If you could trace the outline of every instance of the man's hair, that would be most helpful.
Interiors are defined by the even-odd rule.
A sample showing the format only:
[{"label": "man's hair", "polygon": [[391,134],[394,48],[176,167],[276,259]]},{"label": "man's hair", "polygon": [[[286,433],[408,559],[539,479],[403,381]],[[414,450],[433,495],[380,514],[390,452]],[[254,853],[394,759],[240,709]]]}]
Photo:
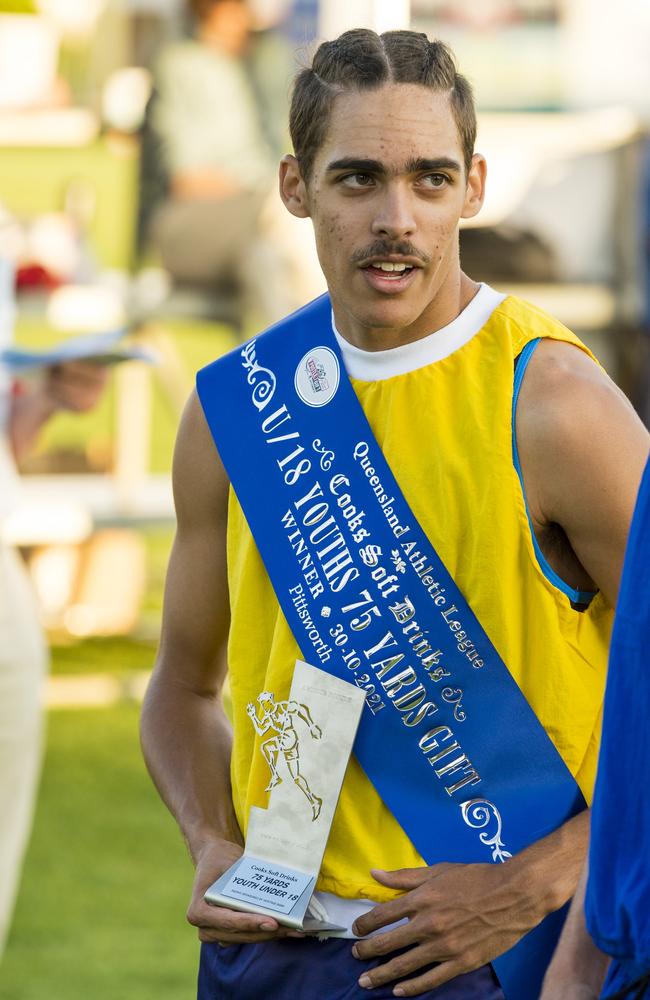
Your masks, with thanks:
[{"label": "man's hair", "polygon": [[457,70],[453,54],[443,42],[430,40],[425,34],[403,30],[386,32],[380,35],[368,29],[354,29],[346,32],[334,40],[325,42],[318,47],[310,67],[303,68],[295,77],[290,110],[290,131],[295,154],[305,181],[309,180],[316,155],[325,139],[335,98],[344,91],[359,91],[376,89],[387,83],[419,84],[437,92],[448,93],[461,142],[466,170],[471,166],[476,134],[476,115],[471,85]]},{"label": "man's hair", "polygon": [[[226,0],[187,0],[187,6],[192,16],[199,22],[203,21],[210,13],[213,8]],[[238,1],[243,3],[243,0]]]}]

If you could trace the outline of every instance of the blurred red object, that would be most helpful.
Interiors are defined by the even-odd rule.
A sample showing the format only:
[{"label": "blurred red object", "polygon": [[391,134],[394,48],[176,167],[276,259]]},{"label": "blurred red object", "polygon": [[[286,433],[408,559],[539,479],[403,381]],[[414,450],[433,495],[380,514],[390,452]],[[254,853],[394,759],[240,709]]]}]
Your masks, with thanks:
[{"label": "blurred red object", "polygon": [[53,290],[61,286],[62,282],[60,278],[39,264],[27,264],[18,266],[16,273],[16,291],[37,290]]},{"label": "blurred red object", "polygon": [[17,379],[13,379],[11,386],[11,396],[16,397],[23,396],[27,391],[27,387],[24,381]]}]

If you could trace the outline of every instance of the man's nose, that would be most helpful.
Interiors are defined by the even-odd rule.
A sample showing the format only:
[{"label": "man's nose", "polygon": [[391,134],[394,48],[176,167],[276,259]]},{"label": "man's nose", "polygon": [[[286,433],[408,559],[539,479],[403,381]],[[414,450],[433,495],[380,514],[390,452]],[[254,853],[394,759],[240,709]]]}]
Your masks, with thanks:
[{"label": "man's nose", "polygon": [[413,209],[412,194],[399,184],[387,186],[377,210],[372,226],[373,235],[397,239],[411,236],[417,228]]}]

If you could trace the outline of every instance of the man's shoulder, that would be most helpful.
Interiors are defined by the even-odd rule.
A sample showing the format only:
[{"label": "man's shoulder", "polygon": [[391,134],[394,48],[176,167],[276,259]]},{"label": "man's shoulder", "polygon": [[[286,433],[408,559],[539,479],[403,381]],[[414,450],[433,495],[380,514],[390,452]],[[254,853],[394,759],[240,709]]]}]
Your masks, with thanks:
[{"label": "man's shoulder", "polygon": [[[569,533],[573,518],[578,516],[573,507],[583,507],[587,496],[590,508],[596,507],[598,495],[612,488],[612,483],[603,481],[616,476],[611,470],[620,459],[612,460],[613,452],[629,450],[633,461],[635,448],[644,450],[647,435],[627,398],[591,356],[570,343],[543,339],[535,350],[526,373],[517,410],[516,434],[520,457],[527,476],[526,490],[534,521],[539,524],[558,523]],[[589,574],[602,586],[591,567],[587,567]]]},{"label": "man's shoulder", "polygon": [[568,434],[582,436],[587,428],[597,425],[611,412],[612,404],[629,405],[622,393],[588,351],[574,338],[567,340],[547,337],[540,339],[527,368],[522,395],[523,406],[519,409],[518,422],[527,426],[530,432],[541,439],[552,438],[559,432],[564,438]]},{"label": "man's shoulder", "polygon": [[526,340],[539,339],[551,339],[576,344],[580,344],[579,338],[561,321],[541,307],[514,294],[507,294],[495,311],[495,315],[514,326]]},{"label": "man's shoulder", "polygon": [[206,420],[203,408],[197,394],[194,390],[188,399],[179,427],[174,454],[172,480],[177,515],[181,520],[181,514],[188,521],[200,520],[202,515],[219,520],[225,518],[226,513],[229,481]]}]

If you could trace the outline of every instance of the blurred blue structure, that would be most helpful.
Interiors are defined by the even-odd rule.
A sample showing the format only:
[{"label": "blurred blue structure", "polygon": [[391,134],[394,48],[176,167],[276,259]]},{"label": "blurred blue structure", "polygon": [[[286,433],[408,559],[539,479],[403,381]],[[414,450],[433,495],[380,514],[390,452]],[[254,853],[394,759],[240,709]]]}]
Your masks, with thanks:
[{"label": "blurred blue structure", "polygon": [[285,32],[293,44],[298,47],[314,40],[317,35],[319,7],[319,0],[294,0],[292,11],[285,23]]}]

